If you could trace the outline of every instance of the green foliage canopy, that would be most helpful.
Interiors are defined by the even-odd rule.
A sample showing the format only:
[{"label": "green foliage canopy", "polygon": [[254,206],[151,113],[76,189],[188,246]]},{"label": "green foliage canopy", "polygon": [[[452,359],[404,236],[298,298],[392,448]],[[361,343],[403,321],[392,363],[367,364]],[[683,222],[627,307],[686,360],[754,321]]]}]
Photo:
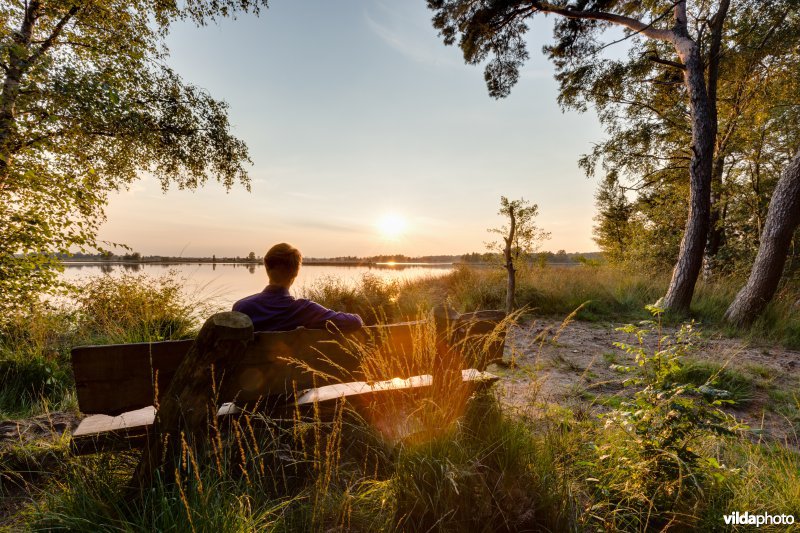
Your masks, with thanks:
[{"label": "green foliage canopy", "polygon": [[250,187],[245,165],[250,162],[245,144],[231,134],[226,104],[211,97],[206,91],[187,83],[165,64],[169,53],[163,41],[174,21],[188,21],[200,25],[240,13],[257,11],[267,6],[266,0],[160,1],[155,2],[106,0],[29,2],[6,2],[0,5],[0,207],[0,290],[4,307],[16,307],[33,302],[41,291],[54,288],[58,266],[55,254],[99,248],[96,237],[109,193],[124,189],[145,171],[160,179],[164,191],[171,185],[194,190],[212,177],[228,188],[237,183]]},{"label": "green foliage canopy", "polygon": [[[684,178],[691,157],[685,93],[679,68],[652,60],[667,55],[659,42],[632,43],[625,57],[585,65],[580,82],[571,80],[568,102],[572,105],[594,105],[608,136],[580,160],[587,175],[599,174],[604,180],[596,196],[599,213],[595,230],[596,241],[609,257],[639,265],[646,263],[656,267],[670,264],[676,258],[686,217],[688,193]],[[717,255],[716,267],[720,274],[748,270],[757,247],[771,193],[784,166],[800,145],[798,106],[800,67],[800,19],[797,15],[798,1],[755,2],[742,0],[732,2],[723,36],[719,72],[717,107],[719,126],[715,142],[712,202],[712,228],[706,255]],[[630,191],[631,202],[626,208],[618,193],[623,190]],[[627,240],[624,253],[619,253],[619,240]]]},{"label": "green foliage canopy", "polygon": [[[798,0],[698,0],[694,1],[634,0],[428,0],[434,24],[447,44],[460,46],[467,64],[485,64],[484,74],[491,97],[506,97],[519,79],[519,72],[529,56],[526,38],[531,17],[555,13],[554,41],[543,50],[555,65],[559,91],[558,102],[567,110],[596,110],[608,136],[579,161],[588,175],[600,174],[603,181],[598,192],[599,219],[594,234],[610,258],[662,268],[672,265],[678,257],[692,199],[686,179],[698,162],[711,168],[710,214],[694,218],[710,218],[707,255],[718,255],[717,267],[724,270],[746,269],[755,252],[771,192],[782,168],[798,147],[798,92],[800,21]],[[707,91],[707,107],[700,119],[707,127],[698,129],[696,103],[689,91],[690,65],[678,42],[686,36],[697,44],[697,63]],[[696,140],[713,136],[710,158],[707,150],[699,157]],[[685,10],[685,26],[678,28],[678,9]],[[624,191],[633,191],[626,207]],[[704,185],[708,176],[695,171]],[[622,35],[610,31],[613,27],[622,28]]]}]

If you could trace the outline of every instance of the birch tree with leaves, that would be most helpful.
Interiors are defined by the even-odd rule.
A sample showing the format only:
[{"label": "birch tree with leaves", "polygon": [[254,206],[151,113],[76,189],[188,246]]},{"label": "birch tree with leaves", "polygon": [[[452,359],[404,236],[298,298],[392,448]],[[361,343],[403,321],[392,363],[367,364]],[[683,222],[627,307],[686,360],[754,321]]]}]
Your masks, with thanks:
[{"label": "birch tree with leaves", "polygon": [[229,189],[237,183],[249,188],[246,167],[250,162],[246,145],[231,133],[227,104],[212,97],[204,90],[186,82],[168,66],[169,52],[164,44],[171,25],[180,20],[201,26],[240,13],[256,13],[267,6],[266,0],[163,1],[75,0],[25,0],[0,3],[0,295],[0,313],[36,304],[40,293],[57,286],[58,254],[103,249],[96,236],[110,192],[122,191],[146,171],[159,179],[165,192],[171,186],[193,189],[214,178]]}]

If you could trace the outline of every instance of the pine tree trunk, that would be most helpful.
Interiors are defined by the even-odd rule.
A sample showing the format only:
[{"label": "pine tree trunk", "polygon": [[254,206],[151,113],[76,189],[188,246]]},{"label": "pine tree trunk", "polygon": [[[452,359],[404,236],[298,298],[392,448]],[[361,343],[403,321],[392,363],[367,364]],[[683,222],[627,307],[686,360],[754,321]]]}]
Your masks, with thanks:
[{"label": "pine tree trunk", "polygon": [[723,222],[725,216],[722,196],[724,165],[724,157],[717,156],[714,161],[712,175],[711,208],[709,227],[709,233],[705,253],[703,268],[703,280],[711,280],[717,272],[717,255],[725,241],[725,235]]},{"label": "pine tree trunk", "polygon": [[676,45],[686,66],[685,81],[689,93],[692,124],[692,142],[691,146],[689,214],[678,257],[667,293],[660,304],[666,310],[679,313],[686,313],[689,309],[695,285],[701,269],[709,228],[711,196],[711,183],[716,127],[706,89],[703,65],[698,45],[687,38]]},{"label": "pine tree trunk", "polygon": [[774,296],[781,278],[793,235],[800,222],[800,152],[798,152],[786,168],[773,193],[768,212],[757,255],[748,281],[738,294],[726,312],[725,319],[730,323],[741,326],[748,325],[759,315]]}]

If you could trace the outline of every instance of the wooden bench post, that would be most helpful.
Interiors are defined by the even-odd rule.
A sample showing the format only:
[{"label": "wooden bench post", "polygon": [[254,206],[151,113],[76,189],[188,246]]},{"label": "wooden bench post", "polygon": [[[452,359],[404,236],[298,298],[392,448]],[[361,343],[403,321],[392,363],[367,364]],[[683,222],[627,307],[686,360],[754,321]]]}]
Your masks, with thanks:
[{"label": "wooden bench post", "polygon": [[248,344],[253,338],[253,323],[247,315],[236,312],[222,312],[214,315],[205,322],[191,348],[176,370],[167,390],[161,397],[153,429],[132,480],[132,488],[148,487],[151,483],[156,470],[163,465],[167,476],[172,474],[176,454],[180,449],[181,430],[189,438],[199,436],[208,428],[208,413],[216,416],[216,405],[210,405],[213,401],[212,364],[215,368],[214,377],[219,380],[223,373],[231,373],[237,362],[243,355]]}]

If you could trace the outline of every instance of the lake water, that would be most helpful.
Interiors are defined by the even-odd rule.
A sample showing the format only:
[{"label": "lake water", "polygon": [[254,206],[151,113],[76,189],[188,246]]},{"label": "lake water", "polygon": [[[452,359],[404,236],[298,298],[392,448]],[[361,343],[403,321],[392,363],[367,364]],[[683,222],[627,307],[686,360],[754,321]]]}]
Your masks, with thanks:
[{"label": "lake water", "polygon": [[[193,298],[211,299],[221,308],[229,308],[237,299],[260,291],[268,284],[264,266],[252,264],[216,263],[197,263],[85,264],[66,264],[62,277],[69,282],[85,281],[91,277],[103,275],[118,276],[124,273],[139,274],[158,277],[172,271],[185,280],[187,293]],[[452,271],[452,264],[388,265],[375,266],[343,266],[303,265],[291,291],[297,297],[302,296],[305,288],[310,287],[326,278],[336,278],[347,284],[357,284],[367,273],[384,280],[409,280],[425,277],[440,276]]]}]

